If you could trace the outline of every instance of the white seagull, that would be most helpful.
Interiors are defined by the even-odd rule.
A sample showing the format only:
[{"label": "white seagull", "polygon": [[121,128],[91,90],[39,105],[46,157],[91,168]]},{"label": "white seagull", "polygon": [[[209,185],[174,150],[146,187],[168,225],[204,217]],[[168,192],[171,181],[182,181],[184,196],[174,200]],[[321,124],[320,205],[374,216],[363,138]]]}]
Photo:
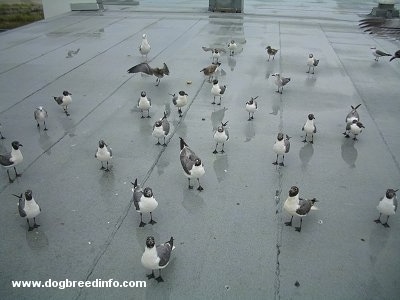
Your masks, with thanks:
[{"label": "white seagull", "polygon": [[[110,169],[108,167],[109,163],[108,162],[112,157],[112,149],[102,140],[100,140],[99,143],[97,150],[95,154],[95,158],[96,158],[101,162],[101,166],[100,170],[110,171]],[[107,168],[104,168],[103,163],[104,162],[106,162]]]},{"label": "white seagull", "polygon": [[278,87],[277,93],[281,93],[282,95],[283,89],[283,88],[286,84],[290,82],[291,79],[289,78],[282,77],[279,73],[276,73],[271,75],[271,76],[275,76],[275,83]]},{"label": "white seagull", "polygon": [[57,104],[61,106],[63,106],[62,107],[64,111],[67,116],[71,116],[70,115],[68,112],[68,104],[69,106],[72,102],[71,94],[72,96],[72,94],[67,91],[63,91],[63,96],[53,97]]},{"label": "white seagull", "polygon": [[310,142],[312,145],[313,141],[313,137],[315,132],[316,134],[317,130],[316,126],[314,122],[315,118],[313,114],[310,113],[305,123],[302,128],[302,132],[303,130],[305,133],[305,137],[303,141],[304,143],[307,142],[307,136],[310,135],[311,135],[311,140]]},{"label": "white seagull", "polygon": [[216,105],[221,105],[222,96],[225,92],[226,88],[226,85],[222,86],[220,86],[217,79],[214,79],[213,81],[213,85],[211,89],[211,93],[213,96],[213,100],[212,104],[215,104],[215,97],[217,97],[218,96],[220,100],[218,104]]},{"label": "white seagull", "polygon": [[179,117],[182,117],[182,109],[180,109],[186,105],[187,105],[188,101],[187,97],[188,95],[185,91],[181,91],[177,94],[179,95],[171,94],[170,94],[173,98],[172,97],[172,101],[175,107],[179,107],[178,108]]},{"label": "white seagull", "polygon": [[227,46],[230,52],[230,56],[233,56],[235,52],[236,48],[237,50],[237,45],[235,41],[233,40],[231,40],[228,44]]},{"label": "white seagull", "polygon": [[365,128],[363,124],[360,121],[354,120],[352,122],[347,124],[346,127],[345,137],[348,138],[351,136],[348,134],[352,133],[354,137],[353,136],[353,140],[357,141],[357,136],[361,133],[363,128]]},{"label": "white seagull", "polygon": [[184,175],[188,178],[188,188],[191,189],[194,187],[190,185],[190,181],[193,177],[197,179],[199,185],[197,190],[202,191],[203,187],[200,184],[199,178],[203,176],[205,172],[204,166],[200,158],[192,151],[180,136],[180,160],[184,171]]},{"label": "white seagull", "polygon": [[[141,262],[144,267],[152,270],[152,273],[147,275],[147,279],[155,278],[156,282],[162,282],[164,281],[161,275],[161,269],[165,268],[169,264],[171,253],[175,248],[173,244],[174,240],[172,236],[169,241],[162,244],[156,246],[154,237],[150,236],[146,240],[146,245],[144,253],[142,255]],[[153,271],[157,269],[159,270],[159,275],[156,279]]]},{"label": "white seagull", "polygon": [[133,202],[136,209],[136,211],[140,213],[141,220],[139,226],[139,227],[143,227],[147,224],[142,221],[142,214],[145,213],[150,213],[150,219],[149,224],[155,225],[157,222],[153,220],[152,216],[152,212],[157,208],[158,204],[158,203],[154,197],[152,190],[149,186],[143,189],[138,185],[137,180],[136,178],[135,181],[132,183],[134,187],[132,188],[133,196]]},{"label": "white seagull", "polygon": [[300,217],[300,226],[294,229],[300,233],[302,225],[302,218],[308,214],[312,210],[319,210],[313,205],[318,202],[315,198],[308,200],[299,198],[299,190],[297,186],[292,186],[289,192],[289,196],[285,201],[283,207],[285,211],[291,215],[291,218],[289,222],[285,222],[285,226],[292,226],[293,215]]},{"label": "white seagull", "polygon": [[250,100],[246,102],[246,111],[248,112],[249,116],[248,121],[250,121],[254,119],[254,112],[258,109],[257,102],[255,101],[258,97],[257,95],[255,98],[251,97],[251,99]]},{"label": "white seagull", "polygon": [[48,130],[46,126],[46,120],[48,116],[48,114],[46,110],[41,106],[40,106],[36,108],[34,112],[34,117],[37,122],[37,126],[40,130],[40,126],[39,121],[44,123],[44,130],[46,131]]},{"label": "white seagull", "polygon": [[155,122],[153,126],[152,136],[158,139],[156,145],[161,145],[160,140],[160,138],[163,138],[164,140],[163,146],[167,146],[166,141],[166,137],[168,136],[170,129],[170,123],[168,122],[166,112],[164,112],[164,114],[163,118]]},{"label": "white seagull", "polygon": [[372,47],[370,48],[372,53],[372,55],[376,58],[373,60],[378,61],[379,58],[383,56],[391,56],[393,55],[384,52],[380,50],[376,49],[376,47]]},{"label": "white seagull", "polygon": [[217,148],[218,144],[221,143],[222,143],[222,148],[220,152],[220,153],[224,153],[224,143],[228,141],[229,139],[229,133],[227,129],[225,128],[228,122],[229,121],[225,122],[226,123],[221,122],[221,126],[218,126],[217,130],[214,133],[214,139],[216,142],[215,150],[213,152],[214,154],[218,153]]},{"label": "white seagull", "polygon": [[143,111],[147,111],[147,118],[150,118],[149,111],[151,107],[151,99],[147,97],[146,92],[142,90],[140,98],[138,100],[137,107],[140,109],[141,113],[141,118],[145,118],[143,114]]},{"label": "white seagull", "polygon": [[22,174],[17,173],[15,166],[19,164],[23,161],[23,157],[21,152],[19,148],[23,146],[23,145],[18,142],[18,141],[14,141],[11,143],[12,147],[11,152],[6,153],[0,155],[0,163],[3,167],[7,169],[7,173],[9,178],[9,182],[12,183],[14,180],[11,179],[9,172],[9,168],[13,167],[15,172],[16,177],[20,177]]},{"label": "white seagull", "polygon": [[285,153],[288,153],[290,149],[290,140],[289,142],[290,137],[287,135],[286,134],[286,138],[283,133],[278,133],[276,141],[273,146],[273,149],[276,154],[276,161],[272,163],[275,165],[278,165],[278,159],[279,155],[282,155],[282,159],[281,163],[279,163],[280,166],[284,166],[284,161]]},{"label": "white seagull", "polygon": [[397,209],[398,204],[397,200],[396,193],[399,189],[393,190],[395,189],[387,189],[386,194],[381,198],[379,203],[377,207],[377,209],[380,213],[378,219],[374,220],[375,223],[381,223],[380,219],[382,214],[387,215],[387,219],[385,223],[382,223],[383,226],[387,228],[390,227],[388,223],[388,220],[390,216],[395,214]]},{"label": "white seagull", "polygon": [[314,58],[313,53],[312,55],[310,52],[309,57],[307,61],[307,64],[309,68],[307,72],[305,73],[310,73],[311,67],[312,69],[312,74],[314,74],[314,70],[317,65],[318,67],[319,60]]},{"label": "white seagull", "polygon": [[[21,217],[26,218],[28,225],[28,231],[32,231],[34,228],[38,228],[40,225],[37,224],[35,218],[40,214],[41,210],[39,206],[34,199],[32,195],[32,191],[28,189],[29,190],[26,190],[24,194],[24,199],[22,193],[19,195],[12,194],[18,198],[19,198],[18,209],[19,213]],[[33,228],[30,224],[29,219],[33,219]]]},{"label": "white seagull", "polygon": [[142,56],[146,56],[146,60],[147,58],[147,54],[150,52],[151,48],[147,38],[147,35],[145,34],[142,35],[142,40],[140,46],[139,45],[139,50]]}]

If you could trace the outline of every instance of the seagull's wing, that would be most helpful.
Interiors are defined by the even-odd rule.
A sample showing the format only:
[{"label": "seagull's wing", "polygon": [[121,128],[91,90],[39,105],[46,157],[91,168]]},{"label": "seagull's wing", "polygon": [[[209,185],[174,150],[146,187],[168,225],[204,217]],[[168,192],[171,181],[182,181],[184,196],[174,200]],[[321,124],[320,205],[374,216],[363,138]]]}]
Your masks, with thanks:
[{"label": "seagull's wing", "polygon": [[59,96],[57,97],[53,97],[54,99],[57,103],[57,104],[61,105],[63,102],[63,96]]},{"label": "seagull's wing", "polygon": [[214,48],[217,50],[222,53],[226,53],[226,50],[223,48]]},{"label": "seagull's wing", "polygon": [[380,55],[381,56],[391,56],[391,54],[386,53],[380,50],[376,50],[376,54]]},{"label": "seagull's wing", "polygon": [[149,75],[153,75],[153,69],[149,66],[150,65],[146,63],[143,63],[136,65],[131,68],[126,72],[131,73],[144,73]]},{"label": "seagull's wing", "polygon": [[38,113],[36,109],[34,112],[34,117],[36,121],[38,117]]},{"label": "seagull's wing", "polygon": [[318,66],[319,60],[318,59],[314,59],[313,65],[316,66]]},{"label": "seagull's wing", "polygon": [[351,128],[351,123],[347,123],[346,128],[346,130],[350,130]]},{"label": "seagull's wing", "polygon": [[398,203],[397,198],[398,197],[394,196],[393,201],[393,203],[395,207],[395,211],[397,211]]},{"label": "seagull's wing", "polygon": [[143,193],[141,189],[142,188],[137,187],[134,189],[133,196],[133,202],[135,207],[138,212],[140,209],[139,205],[141,197],[142,197]]},{"label": "seagull's wing", "polygon": [[229,140],[229,133],[228,129],[225,129],[225,132],[227,136],[226,142],[227,141]]},{"label": "seagull's wing", "polygon": [[296,211],[296,213],[302,216],[308,215],[307,214],[311,209],[312,205],[312,201],[310,200],[299,200],[299,204],[300,206]]},{"label": "seagull's wing", "polygon": [[0,155],[0,164],[4,166],[9,166],[13,164],[13,162],[11,160],[11,153],[5,153],[7,154]]},{"label": "seagull's wing", "polygon": [[302,128],[302,131],[304,131],[304,126],[305,128],[306,123],[305,123]]},{"label": "seagull's wing", "polygon": [[190,170],[193,168],[194,162],[197,158],[197,157],[193,151],[187,147],[184,147],[181,151],[180,156],[180,160],[185,173],[189,175],[190,175]]},{"label": "seagull's wing", "polygon": [[166,64],[164,63],[163,62],[163,66],[162,70],[163,74],[168,75],[170,74],[170,72]]},{"label": "seagull's wing", "polygon": [[19,199],[18,207],[19,215],[22,217],[26,217],[27,215],[24,209],[25,207],[25,201],[21,196]]},{"label": "seagull's wing", "polygon": [[288,153],[290,149],[290,141],[287,139],[285,139],[284,142],[286,149],[285,153]]},{"label": "seagull's wing", "polygon": [[164,265],[168,264],[171,254],[172,248],[170,244],[169,243],[165,243],[157,246],[156,247],[157,256],[160,258],[159,265],[161,267],[166,266]]},{"label": "seagull's wing", "polygon": [[172,101],[175,106],[177,103],[178,96],[176,95],[174,95]]},{"label": "seagull's wing", "polygon": [[165,135],[169,135],[168,134],[170,130],[170,122],[169,124],[168,120],[164,119],[162,121],[162,127],[165,133]]},{"label": "seagull's wing", "polygon": [[282,77],[281,80],[282,80],[282,84],[283,86],[287,84],[289,82],[290,82],[291,79],[289,78]]},{"label": "seagull's wing", "polygon": [[214,49],[212,48],[204,47],[203,45],[202,49],[207,52],[207,51],[211,51]]},{"label": "seagull's wing", "polygon": [[112,148],[111,148],[107,146],[106,147],[110,154],[110,157],[112,157]]},{"label": "seagull's wing", "polygon": [[316,133],[317,132],[317,128],[315,124],[314,125],[314,129],[313,133]]},{"label": "seagull's wing", "polygon": [[226,90],[226,86],[220,86],[221,91],[220,92],[221,95],[224,94],[225,90]]}]

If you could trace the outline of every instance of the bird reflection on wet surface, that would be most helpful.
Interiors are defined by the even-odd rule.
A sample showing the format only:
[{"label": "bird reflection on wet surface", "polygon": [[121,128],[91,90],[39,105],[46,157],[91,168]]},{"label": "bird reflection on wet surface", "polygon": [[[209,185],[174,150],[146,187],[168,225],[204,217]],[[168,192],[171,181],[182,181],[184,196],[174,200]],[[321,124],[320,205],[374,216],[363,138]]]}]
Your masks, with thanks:
[{"label": "bird reflection on wet surface", "polygon": [[351,139],[343,139],[343,142],[341,146],[341,154],[342,158],[351,168],[355,168],[355,163],[357,159],[358,153],[357,149],[354,146],[355,144],[353,140]]}]

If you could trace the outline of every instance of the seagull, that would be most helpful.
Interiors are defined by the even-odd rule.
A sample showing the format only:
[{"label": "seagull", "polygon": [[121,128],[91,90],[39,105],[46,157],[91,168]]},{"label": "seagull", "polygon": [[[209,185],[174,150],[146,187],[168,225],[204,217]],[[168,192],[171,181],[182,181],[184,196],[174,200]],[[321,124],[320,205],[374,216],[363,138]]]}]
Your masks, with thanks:
[{"label": "seagull", "polygon": [[66,58],[71,58],[75,55],[79,53],[80,49],[79,47],[77,50],[68,50]]},{"label": "seagull", "polygon": [[377,50],[376,47],[371,47],[372,55],[375,56],[375,61],[378,61],[379,58],[383,56],[391,56],[393,55],[384,52],[380,50]]},{"label": "seagull", "polygon": [[212,55],[212,60],[213,64],[215,61],[217,64],[220,56],[221,51],[223,53],[227,52],[222,48],[212,48],[204,47],[203,45],[202,49],[207,52],[210,51],[211,51]]},{"label": "seagull", "polygon": [[2,127],[1,123],[0,122],[0,139],[5,139],[5,137],[3,136],[1,131]]},{"label": "seagull", "polygon": [[163,146],[167,146],[166,142],[165,140],[169,133],[170,129],[170,124],[167,119],[167,115],[165,111],[164,114],[163,118],[162,118],[154,123],[153,127],[152,136],[153,136],[158,139],[156,145],[161,145],[160,140],[160,138],[164,138],[164,143],[162,144]]},{"label": "seagull", "polygon": [[313,53],[312,55],[310,52],[309,57],[307,61],[307,64],[309,68],[307,72],[305,73],[310,73],[311,67],[312,69],[312,74],[314,74],[314,70],[317,65],[318,65],[319,61],[319,60],[314,58]]},{"label": "seagull", "polygon": [[142,35],[142,40],[140,46],[139,45],[139,50],[142,56],[146,56],[146,60],[147,59],[147,55],[150,51],[151,48],[149,43],[147,39],[147,35],[145,34]]},{"label": "seagull", "polygon": [[[112,157],[112,149],[108,147],[108,146],[103,140],[99,140],[99,145],[95,154],[95,158],[96,158],[100,161],[102,166],[101,166],[100,170],[110,171],[110,169],[108,167],[108,162]],[[107,168],[104,168],[103,163],[105,160],[106,162]]]},{"label": "seagull", "polygon": [[385,223],[381,224],[386,228],[390,227],[388,223],[388,220],[391,215],[394,215],[397,209],[397,204],[398,206],[397,200],[396,193],[399,189],[393,190],[395,189],[387,189],[385,196],[382,197],[377,207],[377,209],[380,213],[378,219],[374,220],[375,223],[381,223],[380,219],[382,214],[387,215],[387,219]]},{"label": "seagull", "polygon": [[[39,228],[37,227],[41,226],[36,223],[36,217],[40,214],[41,210],[41,209],[34,199],[32,195],[32,190],[28,189],[29,190],[26,190],[24,194],[24,199],[22,193],[19,195],[12,194],[15,196],[19,199],[18,210],[21,217],[26,218],[28,225],[28,231],[32,231],[35,228]],[[32,219],[33,217],[33,223],[34,221],[33,228],[30,224],[29,219]]]},{"label": "seagull", "polygon": [[214,98],[212,104],[215,104],[215,97],[218,96],[219,96],[220,101],[219,102],[217,105],[221,105],[222,96],[224,93],[226,89],[226,85],[222,86],[219,85],[217,79],[214,79],[213,81],[213,85],[211,89],[211,92]]},{"label": "seagull", "polygon": [[302,222],[302,218],[308,214],[311,210],[315,210],[319,209],[314,206],[315,202],[319,202],[315,198],[308,200],[299,198],[299,190],[297,186],[292,186],[289,192],[289,196],[285,201],[283,207],[285,211],[291,215],[291,218],[289,222],[285,222],[285,226],[292,226],[293,215],[300,217],[300,226],[295,228],[296,231],[301,232]]},{"label": "seagull", "polygon": [[160,79],[164,77],[164,75],[169,75],[169,70],[166,64],[164,62],[162,68],[157,68],[159,67],[154,68],[150,67],[150,65],[149,64],[144,62],[134,66],[127,71],[129,73],[142,73],[150,75],[153,75],[157,77],[156,82],[156,86],[158,86],[160,82]]},{"label": "seagull", "polygon": [[142,111],[147,110],[147,118],[151,118],[149,114],[149,110],[151,107],[151,99],[147,97],[146,92],[142,90],[141,95],[138,101],[137,107],[140,109],[141,113],[141,118],[145,118]]},{"label": "seagull", "polygon": [[227,46],[230,51],[230,56],[233,56],[235,52],[236,48],[237,50],[237,45],[234,40],[231,40],[228,44],[228,46]]},{"label": "seagull", "polygon": [[68,104],[69,106],[72,102],[71,94],[72,96],[72,94],[67,91],[63,91],[63,96],[53,97],[55,101],[56,101],[58,105],[62,106],[64,111],[67,116],[70,116],[67,109],[68,109]]},{"label": "seagull", "polygon": [[20,177],[22,174],[17,173],[15,166],[19,164],[23,161],[23,157],[21,152],[19,148],[24,146],[17,141],[14,141],[11,143],[12,147],[11,152],[9,152],[5,154],[0,155],[0,163],[3,167],[7,168],[7,173],[9,178],[9,182],[12,183],[14,180],[11,179],[8,168],[9,168],[13,167],[15,172],[16,177]]},{"label": "seagull", "polygon": [[282,161],[283,162],[279,163],[280,166],[284,166],[284,161],[285,153],[288,153],[290,149],[290,142],[289,140],[290,138],[287,134],[285,139],[283,133],[278,133],[276,142],[274,143],[273,148],[273,149],[276,154],[276,161],[272,163],[275,165],[278,165],[278,160],[279,155],[282,155]]},{"label": "seagull", "polygon": [[311,136],[311,140],[310,142],[312,145],[313,141],[313,135],[318,131],[314,122],[315,118],[313,114],[309,113],[308,118],[302,128],[302,131],[305,131],[305,137],[303,141],[304,143],[307,142],[307,135],[310,134]]},{"label": "seagull", "polygon": [[136,210],[136,211],[140,213],[141,220],[139,226],[139,227],[143,227],[147,224],[142,221],[142,213],[150,213],[150,218],[149,224],[155,225],[157,222],[153,220],[152,216],[152,212],[157,208],[158,204],[153,195],[152,189],[149,187],[147,187],[143,189],[138,185],[137,180],[136,178],[133,183],[131,182],[134,187],[132,188],[133,196],[133,202],[135,206]]},{"label": "seagull", "polygon": [[344,134],[346,138],[347,138],[351,137],[349,135],[350,131],[354,136],[353,140],[357,141],[357,135],[359,135],[362,131],[363,128],[365,128],[363,124],[360,121],[354,120],[353,119],[352,123],[348,123],[346,126],[346,131]]},{"label": "seagull", "polygon": [[275,83],[278,87],[277,93],[281,93],[281,95],[283,91],[283,87],[292,79],[283,77],[278,73],[274,73],[276,74],[272,74],[271,76],[276,76]]},{"label": "seagull", "polygon": [[214,134],[214,139],[216,142],[215,150],[213,152],[214,154],[218,153],[217,151],[217,147],[219,143],[222,143],[222,150],[219,152],[224,153],[224,143],[228,141],[229,139],[229,133],[227,129],[225,128],[228,122],[229,121],[225,122],[226,123],[221,122],[221,126],[218,126],[218,127]]},{"label": "seagull", "polygon": [[211,82],[211,78],[213,78],[214,74],[217,72],[218,68],[221,64],[222,63],[216,62],[218,63],[213,63],[207,67],[203,68],[200,72],[203,72],[205,76],[209,76],[208,82]]},{"label": "seagull", "polygon": [[37,126],[40,130],[40,126],[39,121],[43,121],[44,125],[44,130],[46,131],[48,130],[46,126],[46,120],[48,116],[48,114],[44,107],[40,106],[36,108],[34,112],[34,117],[37,122]]},{"label": "seagull", "polygon": [[352,123],[353,120],[355,120],[359,121],[360,119],[359,115],[357,111],[357,107],[358,108],[362,105],[360,104],[359,104],[355,107],[351,105],[351,111],[347,114],[345,122],[346,122],[346,124]]},{"label": "seagull", "polygon": [[397,50],[394,54],[389,61],[391,61],[397,58],[400,58],[400,50]]},{"label": "seagull", "polygon": [[246,111],[248,112],[249,116],[248,121],[250,121],[254,119],[254,112],[258,109],[257,102],[255,101],[258,97],[257,95],[255,98],[251,97],[251,99],[250,100],[246,102]]},{"label": "seagull", "polygon": [[188,186],[189,189],[193,189],[193,186],[190,185],[190,178],[196,178],[199,185],[197,190],[202,191],[203,187],[200,184],[199,178],[205,174],[205,170],[201,160],[188,146],[180,136],[180,158],[181,164],[183,168],[185,176],[188,178],[189,185]]},{"label": "seagull", "polygon": [[267,51],[267,53],[269,57],[268,56],[268,61],[269,61],[271,56],[273,56],[273,61],[274,59],[274,58],[279,49],[275,49],[270,47],[272,46],[268,46],[265,48]]},{"label": "seagull", "polygon": [[182,110],[181,108],[186,105],[187,105],[188,101],[187,96],[189,95],[184,91],[179,91],[178,95],[173,94],[169,94],[173,97],[172,100],[174,106],[178,107],[179,118],[180,117],[182,117]]},{"label": "seagull", "polygon": [[[145,268],[153,270],[151,274],[146,275],[148,279],[154,278],[158,282],[162,282],[164,281],[161,275],[161,269],[165,268],[169,264],[171,253],[175,248],[173,244],[174,240],[172,236],[169,241],[159,245],[155,246],[155,240],[153,236],[149,236],[146,240],[146,247],[141,259],[142,264]],[[159,277],[155,278],[154,272],[155,268],[159,270]]]}]

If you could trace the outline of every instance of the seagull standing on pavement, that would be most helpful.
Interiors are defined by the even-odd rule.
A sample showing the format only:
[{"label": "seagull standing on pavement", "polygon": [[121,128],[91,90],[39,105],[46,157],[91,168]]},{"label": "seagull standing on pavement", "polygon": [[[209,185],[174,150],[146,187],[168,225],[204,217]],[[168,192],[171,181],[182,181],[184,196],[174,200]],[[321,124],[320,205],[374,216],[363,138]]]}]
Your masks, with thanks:
[{"label": "seagull standing on pavement", "polygon": [[394,54],[389,61],[391,61],[397,58],[400,58],[400,50],[397,50]]},{"label": "seagull standing on pavement", "polygon": [[314,55],[310,53],[309,56],[308,61],[307,59],[307,64],[309,68],[307,72],[305,73],[310,73],[311,67],[312,69],[312,73],[310,74],[314,74],[315,67],[318,66],[319,60],[314,58]]},{"label": "seagull standing on pavement", "polygon": [[280,154],[282,156],[282,160],[279,164],[280,166],[284,166],[284,161],[285,153],[288,153],[290,149],[290,140],[289,142],[290,137],[287,135],[286,134],[286,138],[283,133],[278,133],[276,141],[273,146],[273,149],[276,154],[276,161],[272,163],[275,165],[278,165],[278,159]]},{"label": "seagull standing on pavement", "polygon": [[[18,209],[19,213],[21,217],[26,218],[28,225],[28,231],[32,231],[35,228],[39,228],[37,227],[41,226],[36,223],[36,217],[40,214],[41,210],[39,206],[32,196],[32,191],[28,189],[29,190],[26,190],[24,194],[24,199],[22,193],[19,195],[12,194],[18,198],[19,198]],[[30,225],[29,219],[33,219],[33,226]]]},{"label": "seagull standing on pavement", "polygon": [[217,71],[219,66],[222,64],[218,62],[219,63],[213,63],[207,67],[203,68],[200,72],[203,72],[205,76],[209,76],[208,81],[209,82],[211,82],[211,79],[214,78],[214,73],[215,75]]},{"label": "seagull standing on pavement", "polygon": [[151,99],[147,97],[146,92],[144,91],[142,91],[139,100],[138,98],[138,102],[137,106],[140,110],[141,112],[141,118],[145,118],[143,114],[143,111],[147,111],[147,118],[150,118],[149,111],[149,110],[151,107]]},{"label": "seagull standing on pavement", "polygon": [[314,122],[315,118],[313,114],[309,114],[308,117],[308,118],[302,128],[302,132],[303,130],[305,133],[305,137],[303,141],[304,143],[307,142],[307,137],[310,133],[311,136],[311,140],[310,142],[312,145],[313,141],[313,135],[318,131]]},{"label": "seagull standing on pavement", "polygon": [[315,202],[319,202],[315,198],[308,200],[299,198],[299,190],[297,186],[292,186],[289,192],[289,196],[285,201],[283,207],[285,211],[291,215],[291,218],[289,222],[285,222],[285,226],[292,226],[293,215],[300,217],[300,226],[295,228],[296,231],[301,232],[302,222],[302,218],[308,214],[312,210],[316,210],[318,209],[314,206]]},{"label": "seagull standing on pavement", "polygon": [[380,50],[376,49],[376,47],[371,47],[372,55],[376,58],[373,60],[378,61],[379,58],[383,56],[391,56],[393,55],[384,52]]},{"label": "seagull standing on pavement", "polygon": [[386,194],[381,198],[379,203],[377,207],[377,209],[380,213],[378,219],[374,220],[375,223],[381,223],[380,219],[382,214],[387,215],[386,223],[382,223],[383,226],[387,228],[390,227],[388,223],[388,220],[391,215],[394,215],[397,209],[398,204],[397,200],[396,193],[399,189],[393,190],[395,189],[387,189]]},{"label": "seagull standing on pavement", "polygon": [[188,104],[188,94],[184,91],[179,91],[178,95],[173,94],[169,94],[173,97],[172,99],[173,105],[178,108],[179,117],[182,117],[182,110],[181,108]]},{"label": "seagull standing on pavement", "polygon": [[53,97],[57,104],[61,106],[63,106],[62,107],[64,111],[67,116],[71,116],[70,115],[68,112],[68,104],[69,106],[72,102],[71,94],[72,96],[72,94],[67,91],[63,91],[63,96]]},{"label": "seagull standing on pavement", "polygon": [[46,120],[48,116],[48,114],[46,110],[41,106],[40,106],[36,108],[34,112],[34,117],[37,122],[37,126],[40,130],[40,126],[39,121],[44,123],[44,130],[46,131],[48,130],[46,126]]},{"label": "seagull standing on pavement", "polygon": [[221,53],[225,53],[226,52],[225,49],[221,48],[214,48],[202,47],[203,50],[207,52],[210,51],[211,51],[212,55],[212,62],[218,63]]},{"label": "seagull standing on pavement", "polygon": [[233,40],[231,40],[228,44],[228,46],[227,46],[230,52],[230,56],[233,56],[235,52],[236,48],[237,50],[237,45],[235,41]]},{"label": "seagull standing on pavement", "polygon": [[150,213],[150,219],[149,224],[155,225],[157,222],[153,220],[152,216],[152,212],[157,208],[158,204],[158,203],[155,199],[151,188],[147,187],[143,189],[138,185],[137,180],[136,178],[134,183],[132,183],[134,187],[132,188],[133,196],[133,202],[135,206],[137,212],[141,213],[140,214],[141,221],[140,222],[139,227],[143,227],[147,224],[142,221],[142,214],[145,213]]},{"label": "seagull standing on pavement", "polygon": [[189,183],[192,178],[196,178],[198,182],[198,190],[202,192],[203,188],[200,184],[199,178],[203,176],[205,172],[204,166],[200,158],[192,151],[180,136],[180,159],[182,167],[184,171],[184,175],[188,178],[188,188],[193,190],[193,186]]},{"label": "seagull standing on pavement", "polygon": [[273,61],[276,54],[278,51],[278,49],[271,48],[271,46],[267,46],[265,49],[267,50],[268,57],[268,61],[269,61],[271,56],[273,57]]},{"label": "seagull standing on pavement", "polygon": [[9,172],[9,168],[13,167],[15,172],[15,177],[19,177],[22,175],[18,173],[15,167],[15,166],[19,164],[23,161],[23,157],[21,152],[19,148],[23,146],[22,144],[21,144],[17,141],[13,141],[11,145],[12,145],[12,147],[11,152],[6,153],[0,155],[0,163],[3,167],[7,169],[8,179],[9,177],[9,181],[11,184],[14,180],[11,179]]},{"label": "seagull standing on pavement", "polygon": [[139,50],[142,56],[146,56],[146,60],[147,58],[147,54],[150,52],[151,48],[147,38],[147,35],[145,34],[142,35],[142,40],[140,46],[139,45]]},{"label": "seagull standing on pavement", "polygon": [[363,128],[365,128],[363,124],[360,121],[354,120],[353,119],[352,123],[348,123],[346,126],[346,130],[345,135],[346,138],[348,138],[351,136],[348,134],[352,133],[354,137],[353,138],[354,142],[355,141],[357,140],[357,136],[361,133]]},{"label": "seagull standing on pavement", "polygon": [[212,104],[215,104],[215,97],[217,97],[218,96],[220,100],[218,104],[216,105],[221,105],[222,96],[225,92],[226,88],[226,85],[222,86],[219,85],[218,80],[214,79],[213,81],[213,85],[211,89],[211,93],[213,96],[213,100]]},{"label": "seagull standing on pavement", "polygon": [[[175,248],[173,244],[174,240],[172,236],[169,241],[162,244],[156,246],[154,237],[150,236],[146,238],[146,247],[141,259],[142,265],[146,268],[152,270],[152,273],[147,275],[147,279],[155,278],[156,282],[162,282],[164,281],[161,275],[161,269],[165,268],[169,264],[171,253]],[[156,279],[153,271],[157,269],[159,270],[159,275]]]},{"label": "seagull standing on pavement", "polygon": [[283,88],[286,84],[290,82],[291,79],[289,78],[282,77],[279,73],[276,73],[271,75],[271,76],[275,76],[275,83],[278,87],[277,93],[281,93],[282,95],[283,89]]},{"label": "seagull standing on pavement", "polygon": [[218,153],[217,148],[218,144],[221,143],[222,143],[222,148],[220,152],[220,153],[224,153],[224,143],[228,141],[229,139],[229,133],[227,129],[226,128],[228,121],[224,123],[222,122],[221,121],[221,126],[218,126],[218,127],[214,134],[214,139],[216,142],[215,150],[213,152],[214,154]]},{"label": "seagull standing on pavement", "polygon": [[[95,158],[96,158],[101,162],[101,166],[100,170],[110,171],[108,167],[109,163],[108,162],[112,157],[112,149],[108,147],[108,145],[102,140],[100,140],[99,143],[97,151],[95,154]],[[107,168],[104,168],[103,163],[105,160]]]},{"label": "seagull standing on pavement", "polygon": [[249,116],[248,121],[250,121],[254,119],[254,112],[258,109],[257,102],[255,101],[258,97],[257,95],[255,98],[251,97],[251,99],[250,100],[246,102],[246,111],[248,112]]},{"label": "seagull standing on pavement", "polygon": [[162,68],[157,67],[153,68],[148,64],[148,63],[144,62],[134,66],[126,71],[129,73],[141,73],[149,75],[153,75],[156,76],[156,82],[155,86],[158,86],[160,82],[160,79],[164,77],[164,75],[170,75],[169,70],[166,64],[164,62]]},{"label": "seagull standing on pavement", "polygon": [[161,145],[160,141],[160,138],[163,138],[164,140],[163,146],[167,146],[166,141],[167,140],[165,140],[169,133],[170,129],[170,124],[167,119],[167,115],[165,111],[164,114],[163,118],[155,122],[153,126],[152,136],[153,136],[158,139],[156,145]]}]

